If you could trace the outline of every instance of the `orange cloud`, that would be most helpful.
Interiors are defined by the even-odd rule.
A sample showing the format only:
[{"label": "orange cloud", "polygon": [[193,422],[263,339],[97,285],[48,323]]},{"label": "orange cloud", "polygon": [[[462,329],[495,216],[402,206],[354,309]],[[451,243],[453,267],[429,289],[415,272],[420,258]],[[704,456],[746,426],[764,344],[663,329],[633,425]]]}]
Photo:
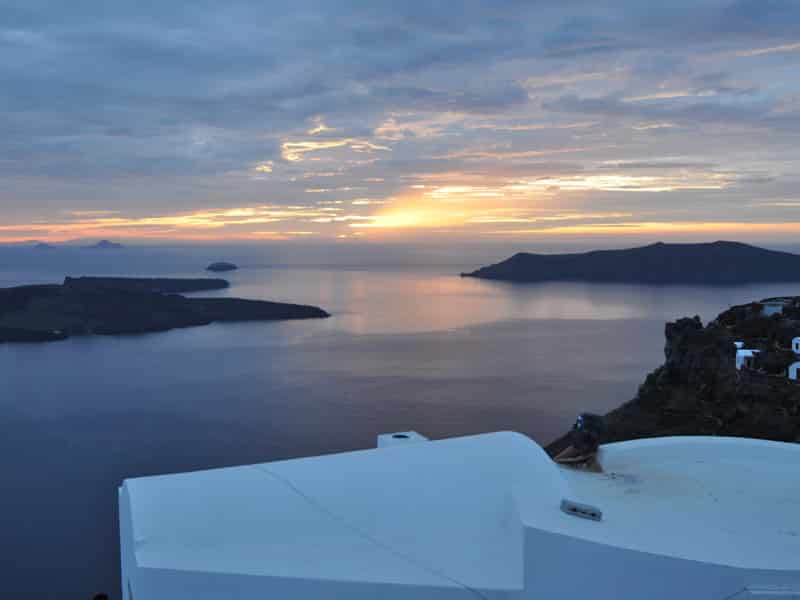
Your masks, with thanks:
[{"label": "orange cloud", "polygon": [[[213,240],[258,238],[264,232],[252,231],[253,226],[282,223],[290,227],[294,224],[306,222],[310,219],[325,217],[342,210],[334,207],[319,208],[303,206],[262,205],[262,206],[200,211],[171,215],[139,217],[96,217],[73,214],[74,218],[60,221],[44,221],[18,224],[0,225],[0,240],[7,242],[22,241],[34,238],[52,241],[62,241],[83,237],[115,237],[151,239]],[[298,231],[284,231],[281,235],[298,234]],[[315,232],[302,232],[305,236]]]},{"label": "orange cloud", "polygon": [[727,222],[638,222],[627,222],[588,224],[522,229],[510,229],[490,231],[487,234],[498,235],[592,235],[611,234],[615,235],[638,234],[730,234],[738,235],[747,234],[800,234],[800,222],[762,223]]},{"label": "orange cloud", "polygon": [[59,219],[0,225],[0,241],[19,241],[27,239],[58,241],[79,238],[96,238],[200,240],[275,239],[311,236],[334,238],[357,234],[377,238],[394,234],[410,236],[416,231],[469,235],[586,235],[715,233],[795,233],[800,231],[798,223],[673,222],[650,211],[647,217],[633,212],[585,208],[592,192],[670,192],[678,190],[722,190],[735,185],[736,174],[700,170],[672,169],[656,174],[612,172],[613,164],[603,165],[604,170],[594,173],[519,179],[455,172],[432,175],[409,175],[406,190],[396,196],[385,198],[364,198],[356,194],[358,187],[346,186],[305,189],[318,195],[327,191],[353,192],[349,198],[318,201],[308,205],[261,205],[199,210],[173,214],[129,216],[107,211],[69,211]]}]

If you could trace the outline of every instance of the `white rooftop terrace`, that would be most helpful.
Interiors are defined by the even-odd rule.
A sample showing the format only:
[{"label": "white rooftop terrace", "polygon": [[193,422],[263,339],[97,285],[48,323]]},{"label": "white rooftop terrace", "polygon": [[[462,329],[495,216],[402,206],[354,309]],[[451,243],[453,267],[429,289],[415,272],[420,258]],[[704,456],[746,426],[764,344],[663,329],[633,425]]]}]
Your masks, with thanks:
[{"label": "white rooftop terrace", "polygon": [[[520,434],[506,432],[428,442],[409,431],[406,438],[384,438],[379,449],[215,470],[126,480],[119,491],[124,593],[126,600],[183,599],[272,597],[314,599],[401,598],[419,600],[447,598],[635,598],[696,598],[757,597],[758,589],[800,594],[800,445],[730,438],[664,438],[605,445],[598,456],[606,472],[597,474],[556,466],[536,443]],[[592,521],[565,514],[559,507],[564,498],[602,510],[602,521]]]}]

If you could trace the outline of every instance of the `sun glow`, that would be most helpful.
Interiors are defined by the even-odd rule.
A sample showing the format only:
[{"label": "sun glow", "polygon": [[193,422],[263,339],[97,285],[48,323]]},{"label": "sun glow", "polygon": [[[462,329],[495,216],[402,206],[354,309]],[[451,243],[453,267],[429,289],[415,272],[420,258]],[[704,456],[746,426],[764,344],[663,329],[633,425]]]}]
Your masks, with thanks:
[{"label": "sun glow", "polygon": [[447,226],[462,222],[458,217],[430,207],[426,208],[415,208],[396,210],[366,218],[365,222],[352,222],[349,226],[353,228],[377,228],[381,229],[426,228]]},{"label": "sun glow", "polygon": [[[738,182],[732,173],[681,168],[657,171],[658,163],[604,162],[594,164],[594,173],[553,175],[544,177],[511,178],[458,171],[410,176],[398,195],[363,196],[373,190],[369,186],[341,185],[305,188],[303,204],[267,204],[202,210],[173,214],[130,216],[111,211],[69,211],[63,218],[29,223],[0,225],[0,241],[35,239],[58,241],[80,238],[219,240],[283,240],[303,238],[346,239],[356,235],[374,239],[397,234],[412,236],[415,231],[447,235],[490,236],[573,235],[745,233],[759,232],[794,233],[800,231],[797,223],[673,222],[669,219],[645,218],[633,210],[592,210],[593,192],[617,192],[666,193],[685,190],[724,190]],[[645,169],[645,173],[630,174],[608,171],[629,168]]]}]

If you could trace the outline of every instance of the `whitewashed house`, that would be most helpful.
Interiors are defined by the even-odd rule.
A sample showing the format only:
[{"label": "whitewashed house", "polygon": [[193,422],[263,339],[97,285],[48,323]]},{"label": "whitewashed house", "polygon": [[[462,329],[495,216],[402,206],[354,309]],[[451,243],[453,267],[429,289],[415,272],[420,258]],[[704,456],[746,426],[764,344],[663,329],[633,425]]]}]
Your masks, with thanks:
[{"label": "whitewashed house", "polygon": [[761,351],[757,349],[744,349],[744,342],[740,341],[737,341],[733,343],[737,347],[736,356],[736,369],[740,370],[744,368],[751,368],[756,354]]},{"label": "whitewashed house", "polygon": [[[791,364],[788,369],[788,378],[792,380],[798,380],[798,372],[800,369],[800,361]],[[800,337],[795,337],[792,341],[792,350],[796,355],[800,356]]]},{"label": "whitewashed house", "polygon": [[762,303],[762,312],[763,316],[771,316],[777,314],[781,314],[785,306],[785,302],[781,300],[782,301],[770,301]]},{"label": "whitewashed house", "polygon": [[[756,349],[748,349],[744,348],[744,342],[737,340],[734,344],[736,348],[736,369],[741,370],[744,368],[752,368],[755,357],[761,350]],[[797,380],[800,373],[800,359],[789,366],[787,375],[790,380]],[[800,358],[800,337],[795,337],[792,341],[792,351]]]},{"label": "whitewashed house", "polygon": [[771,316],[777,314],[781,314],[785,308],[787,306],[793,303],[794,299],[793,297],[774,297],[761,300],[760,303],[762,306],[762,316]]}]

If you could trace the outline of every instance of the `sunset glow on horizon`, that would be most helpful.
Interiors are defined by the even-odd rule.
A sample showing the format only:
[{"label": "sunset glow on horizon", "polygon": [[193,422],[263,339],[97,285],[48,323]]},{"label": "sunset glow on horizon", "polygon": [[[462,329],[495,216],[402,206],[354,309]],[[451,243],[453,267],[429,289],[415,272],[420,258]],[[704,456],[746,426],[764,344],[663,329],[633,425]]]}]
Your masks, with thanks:
[{"label": "sunset glow on horizon", "polygon": [[469,2],[458,14],[435,7],[376,6],[354,10],[311,1],[277,17],[259,4],[236,0],[231,4],[140,15],[133,8],[96,12],[90,8],[21,9],[0,27],[0,63],[7,91],[0,120],[0,243],[108,238],[128,242],[336,240],[340,241],[511,240],[608,236],[701,239],[705,237],[784,238],[800,233],[800,146],[800,84],[794,74],[800,64],[800,8],[794,3],[759,4],[748,0],[710,0],[644,9],[636,2],[600,2],[581,7]]}]

